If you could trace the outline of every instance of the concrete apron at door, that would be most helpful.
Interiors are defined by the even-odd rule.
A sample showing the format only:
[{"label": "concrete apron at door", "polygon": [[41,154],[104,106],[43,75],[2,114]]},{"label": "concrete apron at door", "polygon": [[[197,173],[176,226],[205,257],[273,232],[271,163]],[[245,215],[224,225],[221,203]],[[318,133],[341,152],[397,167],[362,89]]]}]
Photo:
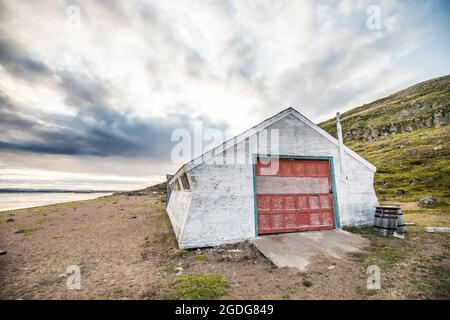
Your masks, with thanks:
[{"label": "concrete apron at door", "polygon": [[278,267],[294,267],[301,271],[306,271],[309,264],[316,258],[322,256],[327,258],[342,259],[346,253],[360,252],[365,248],[369,247],[370,243],[368,239],[362,237],[362,236],[338,229],[333,230],[328,230],[278,234],[274,235],[265,235],[255,239],[250,240],[260,252],[274,263]]}]

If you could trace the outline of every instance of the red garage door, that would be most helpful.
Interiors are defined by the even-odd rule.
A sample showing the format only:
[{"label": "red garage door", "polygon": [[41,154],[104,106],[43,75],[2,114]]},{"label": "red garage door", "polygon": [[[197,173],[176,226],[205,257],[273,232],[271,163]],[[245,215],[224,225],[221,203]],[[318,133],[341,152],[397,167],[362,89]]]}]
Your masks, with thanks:
[{"label": "red garage door", "polygon": [[303,231],[330,229],[334,229],[333,199],[331,192],[331,182],[329,164],[327,160],[299,160],[285,159],[273,160],[269,165],[266,157],[257,160],[256,169],[256,187],[258,222],[258,233],[262,234]]}]

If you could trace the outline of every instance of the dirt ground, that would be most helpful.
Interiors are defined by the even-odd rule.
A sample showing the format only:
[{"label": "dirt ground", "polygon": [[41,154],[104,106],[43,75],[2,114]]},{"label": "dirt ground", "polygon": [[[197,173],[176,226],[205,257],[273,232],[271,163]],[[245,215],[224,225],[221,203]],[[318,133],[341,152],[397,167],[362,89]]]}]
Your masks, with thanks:
[{"label": "dirt ground", "polygon": [[[0,250],[6,250],[7,254],[0,256],[0,299],[172,299],[178,297],[168,285],[180,274],[218,274],[230,284],[222,299],[369,299],[450,298],[449,280],[450,262],[449,248],[450,238],[449,234],[429,234],[422,231],[424,225],[449,225],[448,214],[433,210],[425,211],[415,210],[406,216],[406,222],[417,222],[417,226],[411,227],[406,240],[378,237],[369,230],[351,229],[369,238],[372,244],[366,253],[349,255],[339,260],[328,260],[318,257],[305,273],[300,273],[295,269],[277,268],[248,243],[198,250],[178,250],[170,222],[165,212],[163,197],[160,193],[142,196],[119,195],[78,202],[4,212],[0,212]],[[370,264],[378,264],[382,271],[382,290],[366,290],[366,267]],[[67,290],[65,270],[72,265],[79,265],[81,270],[81,290]]]}]

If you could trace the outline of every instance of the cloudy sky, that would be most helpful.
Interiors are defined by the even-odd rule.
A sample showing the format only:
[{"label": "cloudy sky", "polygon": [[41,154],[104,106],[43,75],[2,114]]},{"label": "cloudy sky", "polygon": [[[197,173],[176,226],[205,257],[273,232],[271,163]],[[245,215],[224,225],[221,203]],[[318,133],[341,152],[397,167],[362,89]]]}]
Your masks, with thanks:
[{"label": "cloudy sky", "polygon": [[191,129],[195,123],[237,133],[292,105],[312,120],[318,122],[332,117],[336,111],[343,111],[396,91],[414,83],[450,73],[450,6],[447,1],[344,0],[338,1],[279,0],[255,1],[210,0],[168,1],[93,1],[8,1],[0,0],[0,187],[108,188],[126,189],[144,186],[163,180],[166,173],[174,172],[178,165],[170,162],[170,151],[174,144],[170,139],[173,130],[179,128]]}]

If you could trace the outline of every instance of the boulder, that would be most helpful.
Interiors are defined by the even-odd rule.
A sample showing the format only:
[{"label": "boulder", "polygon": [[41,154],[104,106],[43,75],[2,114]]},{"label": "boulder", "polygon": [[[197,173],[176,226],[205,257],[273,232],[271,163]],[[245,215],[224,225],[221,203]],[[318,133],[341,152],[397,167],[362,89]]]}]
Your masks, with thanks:
[{"label": "boulder", "polygon": [[443,117],[442,111],[438,111],[440,112],[435,113],[433,117],[433,120],[434,126],[438,128],[441,127],[441,120]]},{"label": "boulder", "polygon": [[363,134],[363,139],[365,140],[369,140],[369,137],[372,138],[371,134],[371,130],[370,129],[366,129]]},{"label": "boulder", "polygon": [[376,138],[380,136],[380,131],[376,128],[375,128],[371,130],[371,136],[374,138]]},{"label": "boulder", "polygon": [[177,276],[181,275],[183,273],[184,269],[180,266],[177,267],[173,270],[175,271]]},{"label": "boulder", "polygon": [[420,199],[418,203],[419,207],[427,207],[435,205],[439,203],[439,199],[431,195],[425,197]]},{"label": "boulder", "polygon": [[431,233],[450,233],[450,228],[448,227],[425,227],[425,231]]},{"label": "boulder", "polygon": [[405,191],[401,189],[398,189],[397,191],[396,189],[394,193],[397,195],[404,195],[405,193]]},{"label": "boulder", "polygon": [[447,118],[443,111],[441,110],[435,114],[434,117],[434,123],[435,127],[443,127],[447,125],[448,123]]},{"label": "boulder", "polygon": [[351,131],[353,137],[357,138],[358,139],[362,136],[363,132],[361,129],[357,128]]},{"label": "boulder", "polygon": [[389,133],[394,134],[396,134],[398,132],[398,128],[393,124],[391,124],[389,128]]},{"label": "boulder", "polygon": [[352,140],[352,136],[351,132],[347,132],[344,137],[344,140],[347,141]]}]

